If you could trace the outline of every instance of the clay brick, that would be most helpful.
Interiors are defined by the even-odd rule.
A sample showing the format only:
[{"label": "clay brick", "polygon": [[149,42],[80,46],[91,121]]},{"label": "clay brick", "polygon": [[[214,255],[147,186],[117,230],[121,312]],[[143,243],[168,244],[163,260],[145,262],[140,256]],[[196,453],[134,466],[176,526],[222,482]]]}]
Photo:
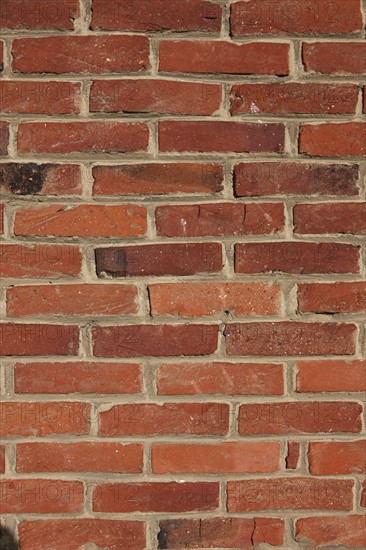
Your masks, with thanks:
[{"label": "clay brick", "polygon": [[145,548],[145,524],[141,521],[132,521],[82,518],[82,519],[25,520],[21,522],[18,528],[21,548],[25,550],[40,550],[51,547],[55,550],[69,550],[73,548],[81,548],[87,544],[93,544],[99,548],[105,547],[111,550],[120,550],[122,540],[124,550],[141,550]]},{"label": "clay brick", "polygon": [[132,404],[116,405],[109,410],[100,412],[99,435],[108,437],[142,435],[146,436],[174,434],[217,435],[226,435],[229,427],[229,406],[224,404],[203,402],[205,403],[176,403],[142,404],[138,403]]},{"label": "clay brick", "polygon": [[33,30],[51,30],[55,29],[60,30],[73,30],[74,26],[74,20],[80,16],[79,4],[77,0],[68,0],[64,2],[41,2],[38,0],[3,0],[0,15],[0,27],[6,29]]},{"label": "clay brick", "polygon": [[332,202],[319,204],[299,204],[294,206],[294,233],[305,234],[347,233],[354,234],[366,234],[366,202],[352,203],[333,203]]},{"label": "clay brick", "polygon": [[45,244],[2,244],[0,247],[0,277],[26,277],[37,278],[41,277],[56,278],[79,275],[81,270],[81,256],[79,247],[67,245]]},{"label": "clay brick", "polygon": [[106,112],[110,113],[122,111],[129,113],[159,113],[195,115],[212,115],[220,108],[221,98],[221,86],[214,84],[172,81],[166,80],[140,79],[142,80],[117,80],[109,81],[97,80],[92,83],[90,94],[90,112]]},{"label": "clay brick", "polygon": [[302,125],[300,130],[299,147],[299,152],[315,156],[332,156],[336,157],[341,156],[360,156],[366,154],[366,123],[356,122],[348,122],[350,123],[327,124],[327,123],[316,125]]},{"label": "clay brick", "polygon": [[16,81],[0,81],[0,96],[1,112],[5,113],[34,114],[44,114],[48,115],[59,114],[76,114],[80,112],[81,92],[81,87],[79,83],[54,81],[50,82],[46,81],[41,81],[20,80]]},{"label": "clay brick", "polygon": [[141,365],[134,363],[102,363],[79,361],[75,362],[59,363],[16,363],[14,369],[14,393],[59,394],[70,394],[74,393],[87,394],[124,394],[137,393],[142,390],[142,378]]},{"label": "clay brick", "polygon": [[227,354],[232,355],[278,356],[305,355],[351,355],[355,352],[356,336],[357,332],[356,325],[349,323],[310,323],[286,321],[282,322],[255,322],[243,324],[227,324],[225,331]]},{"label": "clay brick", "polygon": [[82,192],[81,177],[81,168],[79,165],[67,164],[61,165],[55,164],[17,163],[6,163],[0,165],[0,188],[2,193],[9,193],[17,195],[31,195],[35,194],[46,195],[78,195]]},{"label": "clay brick", "polygon": [[5,473],[5,446],[1,445],[0,448],[0,473],[3,474]]},{"label": "clay brick", "polygon": [[276,547],[282,545],[284,540],[284,525],[283,520],[275,518],[255,518],[251,519],[215,517],[216,518],[166,520],[160,521],[158,534],[159,548],[179,549],[186,548],[226,548],[247,549],[261,543],[266,543]]},{"label": "clay brick", "polygon": [[43,356],[46,355],[77,355],[79,344],[79,331],[78,327],[69,325],[43,324],[30,324],[8,323],[4,322],[0,324],[0,348],[2,356],[11,356],[16,355],[20,356],[35,355]]},{"label": "clay brick", "polygon": [[328,164],[284,162],[262,162],[252,163],[238,163],[234,167],[234,191],[236,197],[278,195],[356,195],[360,192],[357,187],[359,168],[358,164]]},{"label": "clay brick", "polygon": [[8,152],[9,136],[9,123],[5,121],[0,121],[0,155],[5,156],[6,156]]},{"label": "clay brick", "polygon": [[78,513],[82,512],[84,504],[84,486],[82,482],[74,480],[70,481],[51,479],[3,479],[0,483],[0,501],[3,514],[35,514],[70,513]]},{"label": "clay brick", "polygon": [[222,270],[222,248],[220,243],[209,242],[207,243],[190,243],[160,244],[107,248],[99,248],[95,249],[96,267],[98,276],[108,275],[114,277],[141,276],[158,276],[171,275],[184,276],[202,273],[214,273]]},{"label": "clay brick", "polygon": [[283,374],[283,365],[267,363],[238,363],[219,362],[215,363],[192,363],[162,364],[157,371],[157,381],[158,393],[164,395],[226,394],[233,395],[252,395],[283,394],[284,389]]},{"label": "clay brick", "polygon": [[281,292],[279,286],[257,283],[227,283],[203,282],[201,283],[172,283],[154,284],[148,286],[152,315],[172,315],[179,317],[211,316],[219,314],[231,314],[237,316],[275,315],[280,313]]},{"label": "clay brick", "polygon": [[357,440],[359,441],[325,442],[310,442],[309,447],[308,456],[310,473],[316,475],[361,474],[366,472],[366,440]]},{"label": "clay brick", "polygon": [[298,441],[289,441],[287,447],[286,465],[286,469],[296,469],[298,468],[300,453],[300,442]]},{"label": "clay brick", "polygon": [[241,74],[264,74],[284,76],[289,74],[289,45],[285,43],[276,43],[254,42],[239,45],[223,41],[197,41],[182,40],[178,41],[164,41],[160,43],[159,72]]},{"label": "clay brick", "polygon": [[97,326],[92,329],[94,348],[94,356],[99,357],[131,357],[156,356],[207,355],[215,352],[217,347],[218,333],[218,325],[189,325],[136,325],[114,326]]},{"label": "clay brick", "polygon": [[362,406],[357,403],[348,402],[312,401],[304,402],[283,402],[253,403],[240,406],[238,415],[239,425],[239,434],[243,435],[252,434],[278,434],[332,432],[360,432],[362,428],[361,424]]},{"label": "clay brick", "polygon": [[329,313],[358,313],[366,312],[366,281],[348,283],[343,282],[304,284],[298,285],[298,310],[304,312]]},{"label": "clay brick", "polygon": [[18,132],[18,149],[21,154],[53,153],[57,154],[74,153],[100,153],[135,152],[147,150],[149,135],[149,130],[146,124],[139,122],[133,123],[98,121],[90,122],[32,122],[20,124]]},{"label": "clay brick", "polygon": [[20,473],[43,472],[104,472],[137,473],[142,472],[143,460],[143,446],[139,444],[130,444],[124,445],[119,443],[103,442],[84,442],[80,443],[21,443],[17,444],[16,471]]},{"label": "clay brick", "polygon": [[79,284],[77,285],[30,286],[13,287],[7,290],[7,315],[17,317],[56,315],[109,315],[134,314],[138,312],[137,291],[135,285],[107,285]]},{"label": "clay brick", "polygon": [[96,486],[94,491],[93,510],[97,512],[121,513],[134,512],[180,512],[214,510],[219,506],[219,482],[145,482],[143,483],[108,483]]},{"label": "clay brick", "polygon": [[159,164],[129,164],[114,166],[97,166],[93,168],[94,183],[93,190],[93,195],[121,195],[138,194],[147,195],[178,194],[214,194],[223,190],[223,165],[211,163],[161,163]]},{"label": "clay brick", "polygon": [[257,234],[273,234],[284,230],[285,221],[283,204],[279,203],[246,204],[224,203],[217,203],[213,204],[205,204],[162,206],[156,208],[155,217],[158,236],[179,237],[214,236]]},{"label": "clay brick", "polygon": [[328,114],[355,113],[358,99],[358,86],[351,84],[306,83],[262,84],[241,84],[232,86],[230,94],[230,111],[232,115],[243,114],[254,114],[259,117],[261,113],[286,115],[291,114]]},{"label": "clay brick", "polygon": [[112,3],[107,0],[93,0],[93,13],[91,29],[105,29],[112,30],[161,32],[166,31],[182,32],[186,31],[219,32],[221,27],[221,19],[222,7],[212,2],[203,0],[169,0],[168,5],[166,0],[141,0],[137,3],[132,1],[118,0]]},{"label": "clay brick", "polygon": [[152,465],[153,473],[159,474],[170,473],[196,473],[205,474],[274,472],[279,469],[280,453],[280,443],[271,441],[263,442],[251,441],[249,442],[225,442],[213,444],[154,444],[152,448]]},{"label": "clay brick", "polygon": [[299,542],[306,541],[307,548],[340,547],[353,549],[358,548],[364,548],[365,542],[366,516],[360,515],[334,516],[336,517],[322,515],[322,517],[299,518],[296,523],[296,532],[295,539]]},{"label": "clay brick", "polygon": [[245,0],[231,5],[231,29],[234,36],[256,33],[267,34],[312,34],[316,35],[323,34],[350,33],[362,30],[362,16],[358,0],[348,0],[346,5],[344,0],[302,0],[301,4],[294,0],[277,0],[273,2],[263,2],[263,0]]},{"label": "clay brick", "polygon": [[359,273],[359,247],[348,244],[343,244],[335,242],[329,243],[297,242],[279,242],[241,243],[235,245],[235,273],[264,273],[279,272],[296,274],[329,273]]},{"label": "clay brick", "polygon": [[301,392],[361,392],[366,391],[366,360],[328,360],[298,361],[296,364],[297,370],[296,391]]},{"label": "clay brick", "polygon": [[340,510],[351,511],[353,506],[353,480],[318,479],[295,477],[287,478],[263,479],[255,479],[235,481],[229,481],[227,485],[228,497],[227,501],[228,511],[232,513],[257,511],[262,510]]},{"label": "clay brick", "polygon": [[267,152],[283,153],[284,149],[284,125],[280,124],[227,122],[228,121],[160,121],[159,126],[159,152]]},{"label": "clay brick", "polygon": [[312,43],[303,43],[302,57],[305,68],[305,71],[311,71],[326,74],[345,75],[362,74],[366,74],[366,44],[362,42],[316,42]]},{"label": "clay brick", "polygon": [[59,434],[70,435],[84,435],[89,433],[91,417],[91,409],[89,403],[54,401],[56,402],[13,402],[7,401],[1,403],[0,408],[1,423],[0,425],[2,437],[22,436],[27,437],[32,437],[36,436],[41,437]]},{"label": "clay brick", "polygon": [[15,219],[14,234],[19,235],[35,235],[95,237],[134,237],[146,234],[146,208],[134,205],[83,205],[55,204],[50,206],[41,206],[25,208],[17,211]]},{"label": "clay brick", "polygon": [[14,39],[12,48],[13,68],[15,72],[24,73],[52,73],[59,74],[66,73],[101,74],[105,73],[138,72],[149,68],[149,41],[147,37],[141,36],[115,35],[90,36],[55,36]]}]

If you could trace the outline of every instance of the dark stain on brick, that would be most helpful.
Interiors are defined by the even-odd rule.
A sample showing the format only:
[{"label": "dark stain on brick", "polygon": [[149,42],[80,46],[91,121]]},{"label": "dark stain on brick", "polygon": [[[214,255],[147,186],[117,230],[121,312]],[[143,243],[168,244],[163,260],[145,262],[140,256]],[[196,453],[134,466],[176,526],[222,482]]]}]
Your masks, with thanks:
[{"label": "dark stain on brick", "polygon": [[158,542],[158,549],[161,550],[168,549],[168,545],[167,540],[168,534],[167,530],[162,527],[161,526],[157,536]]},{"label": "dark stain on brick", "polygon": [[13,534],[11,532],[8,528],[1,526],[0,529],[0,546],[1,550],[20,550],[20,546],[19,545],[14,538]]},{"label": "dark stain on brick", "polygon": [[14,163],[8,163],[0,166],[0,187],[15,194],[24,195],[30,195],[39,193],[42,189],[48,172],[53,165],[47,164],[42,164],[28,163],[24,164]]}]

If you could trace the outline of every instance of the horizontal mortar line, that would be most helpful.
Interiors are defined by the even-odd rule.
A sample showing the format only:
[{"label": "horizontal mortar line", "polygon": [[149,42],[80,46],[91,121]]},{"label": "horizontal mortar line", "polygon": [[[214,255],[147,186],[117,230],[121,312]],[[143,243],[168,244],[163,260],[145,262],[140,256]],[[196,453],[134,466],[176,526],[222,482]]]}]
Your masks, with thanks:
[{"label": "horizontal mortar line", "polygon": [[43,154],[31,153],[13,157],[2,157],[7,161],[38,162],[45,162],[50,161],[63,163],[65,160],[77,162],[86,162],[114,160],[123,160],[127,156],[131,162],[140,160],[151,161],[167,160],[169,159],[174,160],[178,159],[182,162],[190,160],[195,160],[200,163],[204,158],[210,161],[221,159],[230,160],[249,160],[253,161],[258,160],[264,161],[264,158],[269,161],[284,160],[288,160],[297,161],[301,159],[310,162],[313,160],[320,160],[324,162],[332,162],[336,160],[351,163],[360,163],[363,159],[362,155],[352,156],[342,156],[342,158],[329,156],[315,157],[306,154],[296,157],[286,153],[270,153],[266,152],[263,158],[263,153],[257,152],[244,153],[226,152],[220,155],[220,152],[202,152],[195,153],[190,151],[180,153],[174,151],[170,154],[165,154],[161,157],[149,153],[132,155],[125,153],[98,153],[82,155],[76,153],[51,154]]}]

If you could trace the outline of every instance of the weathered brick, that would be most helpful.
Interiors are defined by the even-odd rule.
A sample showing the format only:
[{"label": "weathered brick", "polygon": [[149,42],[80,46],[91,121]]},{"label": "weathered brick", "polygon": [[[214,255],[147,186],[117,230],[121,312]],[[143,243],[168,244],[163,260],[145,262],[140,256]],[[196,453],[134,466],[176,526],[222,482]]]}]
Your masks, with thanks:
[{"label": "weathered brick", "polygon": [[76,114],[80,112],[81,90],[80,84],[76,83],[55,81],[50,82],[46,81],[35,81],[25,80],[9,81],[0,81],[0,98],[1,112],[5,113],[34,114],[44,114],[48,115],[59,114]]},{"label": "weathered brick", "polygon": [[80,195],[82,190],[81,179],[81,169],[80,165],[68,164],[61,165],[48,163],[46,164],[26,163],[6,163],[0,165],[0,188],[2,192],[20,195],[31,195],[35,194],[46,195]]},{"label": "weathered brick", "polygon": [[95,249],[97,276],[109,275],[113,277],[142,276],[158,276],[171,275],[184,276],[202,273],[212,273],[222,271],[222,247],[220,243],[209,242],[207,243],[194,243],[154,244],[135,246],[107,248],[99,248]]},{"label": "weathered brick", "polygon": [[309,447],[308,456],[310,473],[317,475],[359,474],[366,473],[366,440],[357,440],[359,441],[325,442],[310,442]]},{"label": "weathered brick", "polygon": [[297,369],[296,388],[298,392],[361,392],[366,391],[366,360],[353,360],[326,360],[298,361],[296,364]]},{"label": "weathered brick", "polygon": [[283,204],[279,203],[246,204],[224,203],[216,203],[212,204],[174,205],[156,207],[155,218],[158,236],[179,237],[214,236],[260,234],[271,234],[283,231],[285,223]]},{"label": "weathered brick", "polygon": [[294,229],[295,233],[308,234],[344,233],[357,234],[366,234],[366,202],[342,203],[330,203],[312,204],[301,204],[295,205],[293,214],[294,218]]},{"label": "weathered brick", "polygon": [[362,74],[366,74],[366,44],[363,42],[353,42],[323,42],[303,43],[302,56],[303,61],[306,71],[327,74],[345,75]]},{"label": "weathered brick", "polygon": [[68,0],[64,2],[41,2],[38,0],[3,0],[0,12],[0,27],[6,29],[33,30],[73,30],[74,26],[74,20],[81,15],[78,0]]},{"label": "weathered brick", "polygon": [[348,283],[343,282],[304,284],[299,285],[298,290],[298,310],[304,312],[329,313],[358,313],[366,312],[366,281]]},{"label": "weathered brick", "polygon": [[218,325],[189,325],[139,325],[109,326],[97,326],[92,329],[94,348],[94,355],[98,357],[128,357],[157,356],[202,355],[207,355],[215,352],[217,347],[218,333]]},{"label": "weathered brick", "polygon": [[79,327],[68,325],[42,324],[22,324],[16,323],[4,322],[0,324],[0,348],[2,356],[10,356],[17,355],[21,356],[34,355],[44,356],[51,355],[77,355],[79,344]]},{"label": "weathered brick", "polygon": [[295,538],[300,544],[303,540],[308,548],[339,547],[354,549],[357,548],[364,548],[365,542],[366,520],[366,516],[362,515],[332,516],[323,516],[317,517],[301,518],[297,520]]},{"label": "weathered brick", "polygon": [[149,68],[149,41],[147,37],[141,36],[118,35],[90,36],[54,36],[31,38],[20,38],[13,41],[12,50],[13,66],[14,72],[25,73],[53,73],[57,74],[68,73],[101,74],[105,73],[138,72]]},{"label": "weathered brick", "polygon": [[300,129],[299,148],[299,152],[319,157],[326,156],[342,157],[347,156],[360,156],[366,154],[366,123],[358,122],[349,122],[347,123],[330,124],[326,123],[316,125],[314,124],[302,125]]},{"label": "weathered brick", "polygon": [[225,330],[227,354],[232,355],[278,356],[305,355],[352,355],[355,351],[357,329],[355,324],[347,323],[309,323],[285,321],[272,323],[266,322],[259,322],[228,324]]}]

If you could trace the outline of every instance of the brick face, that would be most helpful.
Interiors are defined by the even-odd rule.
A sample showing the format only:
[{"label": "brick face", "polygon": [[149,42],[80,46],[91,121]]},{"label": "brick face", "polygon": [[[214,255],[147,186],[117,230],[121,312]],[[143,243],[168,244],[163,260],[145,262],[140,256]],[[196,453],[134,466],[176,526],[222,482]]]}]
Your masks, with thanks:
[{"label": "brick face", "polygon": [[0,275],[3,285],[0,291],[0,436],[1,509],[0,546],[33,550],[84,550],[94,548],[133,550],[233,549],[363,548],[365,526],[362,511],[366,508],[364,394],[366,390],[365,331],[365,121],[365,1],[356,0],[3,0],[0,10],[0,112]]}]

